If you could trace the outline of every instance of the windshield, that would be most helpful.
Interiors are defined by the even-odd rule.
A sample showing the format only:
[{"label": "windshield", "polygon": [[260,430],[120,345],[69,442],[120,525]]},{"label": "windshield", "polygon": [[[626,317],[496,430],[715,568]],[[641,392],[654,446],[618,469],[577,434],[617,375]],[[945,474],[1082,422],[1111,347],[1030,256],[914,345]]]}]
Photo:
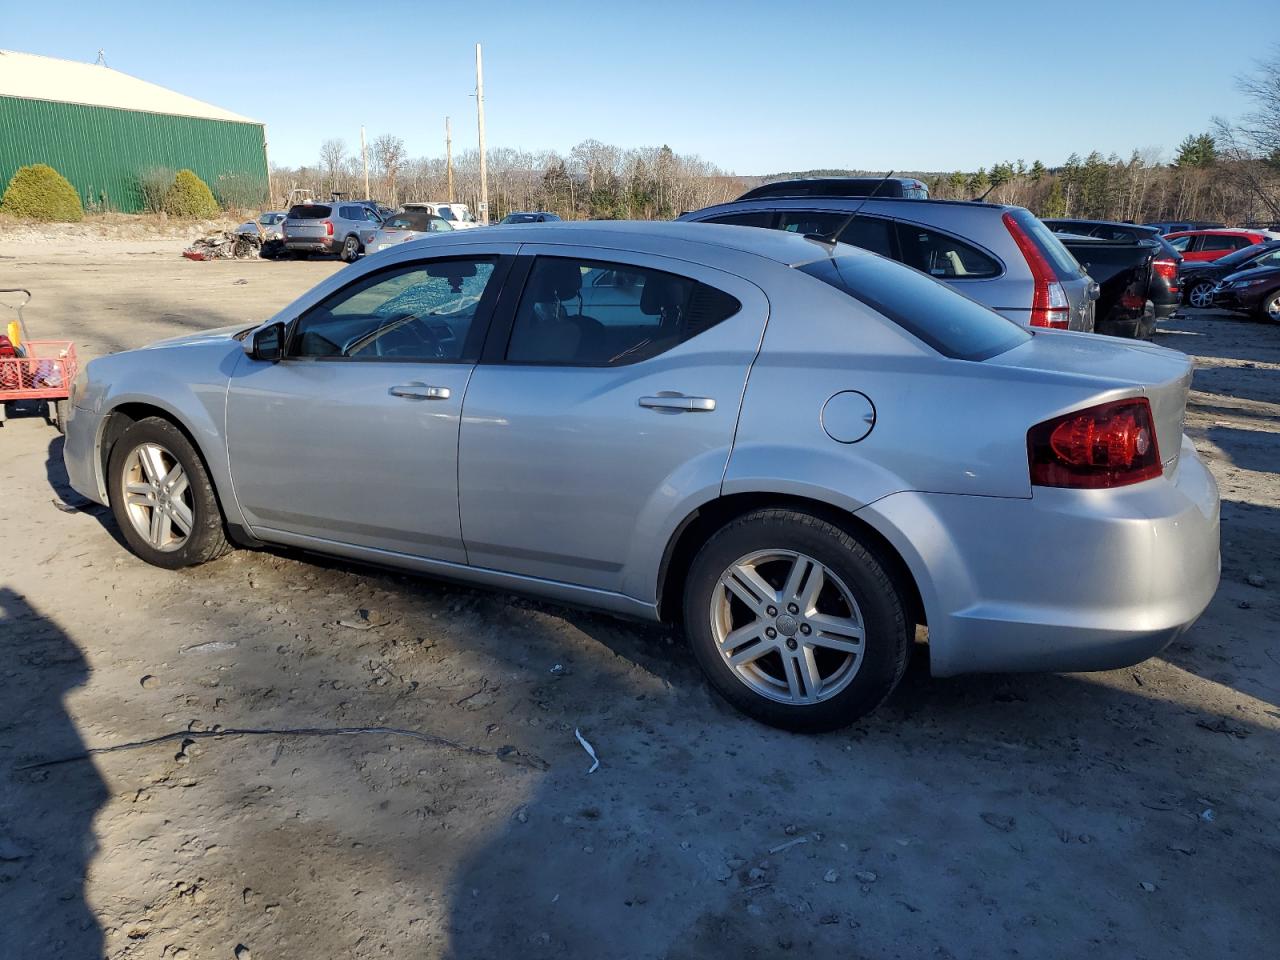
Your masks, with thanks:
[{"label": "windshield", "polygon": [[1221,258],[1217,262],[1217,266],[1230,266],[1236,264],[1243,263],[1262,253],[1267,249],[1266,244],[1255,244],[1229,254]]},{"label": "windshield", "polygon": [[865,255],[846,255],[804,264],[798,269],[866,304],[947,357],[966,360],[982,360],[1005,352],[1029,340],[1031,335],[1016,324],[957,292],[951,287],[920,272],[877,256]]},{"label": "windshield", "polygon": [[426,211],[407,211],[402,213],[394,215],[385,222],[384,227],[391,229],[407,230],[425,232],[431,230],[431,221],[436,218]]},{"label": "windshield", "polygon": [[529,213],[520,213],[518,214],[511,214],[504,218],[503,223],[508,224],[528,223],[537,222],[539,216]]},{"label": "windshield", "polygon": [[438,208],[438,216],[439,216],[447,221],[453,221],[457,219],[452,211],[447,207],[442,206]]}]

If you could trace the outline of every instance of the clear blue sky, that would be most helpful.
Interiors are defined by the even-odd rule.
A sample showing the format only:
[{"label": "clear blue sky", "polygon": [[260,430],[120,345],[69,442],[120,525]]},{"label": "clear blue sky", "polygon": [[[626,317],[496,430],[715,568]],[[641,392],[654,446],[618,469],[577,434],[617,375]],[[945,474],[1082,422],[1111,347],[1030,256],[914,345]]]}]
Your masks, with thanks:
[{"label": "clear blue sky", "polygon": [[411,156],[443,155],[443,117],[452,115],[456,152],[475,145],[474,42],[484,43],[488,146],[566,150],[587,137],[626,147],[667,144],[741,174],[827,167],[930,170],[970,169],[1017,157],[1057,165],[1071,153],[1161,147],[1168,154],[1186,134],[1206,130],[1213,115],[1237,116],[1245,107],[1232,79],[1280,41],[1279,0],[1233,0],[1222,14],[1205,0],[1035,2],[781,3],[646,0],[637,2],[312,2],[48,2],[4,1],[0,47],[91,62],[102,47],[110,66],[265,122],[274,163],[316,163],[322,140],[336,136],[358,146],[359,128],[402,136]]}]

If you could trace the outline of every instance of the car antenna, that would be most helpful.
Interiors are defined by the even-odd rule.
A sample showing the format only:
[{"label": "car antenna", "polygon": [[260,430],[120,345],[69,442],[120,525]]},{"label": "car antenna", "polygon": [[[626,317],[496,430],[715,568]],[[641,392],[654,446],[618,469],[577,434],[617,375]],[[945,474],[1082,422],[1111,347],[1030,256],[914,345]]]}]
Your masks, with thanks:
[{"label": "car antenna", "polygon": [[804,234],[805,238],[822,243],[831,248],[832,253],[839,236],[856,217],[868,200],[875,196],[878,192],[893,175],[894,170],[890,170],[881,178],[867,195],[863,196],[858,204],[851,213],[832,230],[825,234]]},{"label": "car antenna", "polygon": [[999,185],[994,183],[982,194],[982,195],[971,202],[981,202],[985,201],[986,197]]}]

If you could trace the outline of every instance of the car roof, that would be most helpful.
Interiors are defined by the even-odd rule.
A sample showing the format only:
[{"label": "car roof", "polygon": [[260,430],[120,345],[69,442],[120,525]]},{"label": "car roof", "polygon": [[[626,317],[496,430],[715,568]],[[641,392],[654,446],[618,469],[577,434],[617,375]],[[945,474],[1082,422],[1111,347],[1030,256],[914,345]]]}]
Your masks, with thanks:
[{"label": "car roof", "polygon": [[829,257],[832,245],[784,231],[764,230],[753,227],[666,221],[551,221],[538,225],[535,242],[527,227],[494,225],[479,231],[460,231],[439,235],[429,241],[436,247],[448,244],[471,245],[490,241],[494,242],[587,245],[627,249],[632,241],[687,243],[732,250],[770,260],[786,266],[798,265]]},{"label": "car roof", "polygon": [[832,209],[846,208],[873,209],[878,205],[898,204],[921,205],[925,207],[934,206],[1007,210],[1020,209],[1015,206],[972,200],[947,200],[930,198],[829,196],[812,195],[803,197],[768,197],[739,199],[699,209],[690,214],[701,214],[711,210],[723,210],[727,212],[737,209],[759,208],[792,209],[812,208],[815,204],[834,205]]},{"label": "car roof", "polygon": [[1243,235],[1252,236],[1260,236],[1264,235],[1258,230],[1246,228],[1202,228],[1182,231],[1177,231],[1169,236],[1178,236],[1188,234],[1202,234],[1239,236]]}]

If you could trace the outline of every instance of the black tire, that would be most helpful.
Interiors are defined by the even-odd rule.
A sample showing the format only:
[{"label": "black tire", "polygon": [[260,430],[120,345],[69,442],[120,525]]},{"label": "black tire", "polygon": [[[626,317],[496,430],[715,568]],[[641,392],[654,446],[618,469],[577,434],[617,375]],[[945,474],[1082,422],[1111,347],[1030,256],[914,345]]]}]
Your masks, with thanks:
[{"label": "black tire", "polygon": [[[1186,303],[1190,306],[1194,306],[1198,308],[1207,308],[1212,306],[1211,296],[1211,292],[1214,286],[1213,281],[1193,281],[1186,291]],[[1210,299],[1204,303],[1202,294],[1210,294]],[[1199,305],[1194,302],[1197,298],[1203,301]]]},{"label": "black tire", "polygon": [[359,257],[362,248],[358,237],[354,234],[348,236],[344,241],[340,256],[343,261],[347,263],[354,263]]},{"label": "black tire", "polygon": [[1256,316],[1260,321],[1272,323],[1280,323],[1280,289],[1272,291],[1261,298],[1259,302]]},{"label": "black tire", "polygon": [[[851,533],[819,517],[793,510],[773,508],[754,511],[727,524],[704,544],[690,567],[684,598],[684,626],[697,660],[714,688],[731,704],[758,721],[792,731],[817,732],[840,728],[873,711],[890,695],[904,674],[912,641],[902,593],[872,549]],[[816,560],[847,587],[857,604],[865,630],[861,662],[848,683],[827,699],[804,705],[779,702],[756,691],[727,664],[719,651],[711,621],[721,577],[733,563],[757,551],[792,551]]]},{"label": "black tire", "polygon": [[[124,431],[111,449],[108,464],[108,493],[111,510],[129,548],[140,558],[153,565],[168,569],[176,569],[200,564],[217,558],[230,550],[224,529],[224,520],[217,497],[201,457],[181,430],[164,418],[152,417],[135,422]],[[144,444],[157,444],[180,465],[186,477],[190,494],[188,506],[193,522],[180,547],[162,550],[152,545],[137,529],[126,505],[124,491],[126,465],[133,453]]]}]

